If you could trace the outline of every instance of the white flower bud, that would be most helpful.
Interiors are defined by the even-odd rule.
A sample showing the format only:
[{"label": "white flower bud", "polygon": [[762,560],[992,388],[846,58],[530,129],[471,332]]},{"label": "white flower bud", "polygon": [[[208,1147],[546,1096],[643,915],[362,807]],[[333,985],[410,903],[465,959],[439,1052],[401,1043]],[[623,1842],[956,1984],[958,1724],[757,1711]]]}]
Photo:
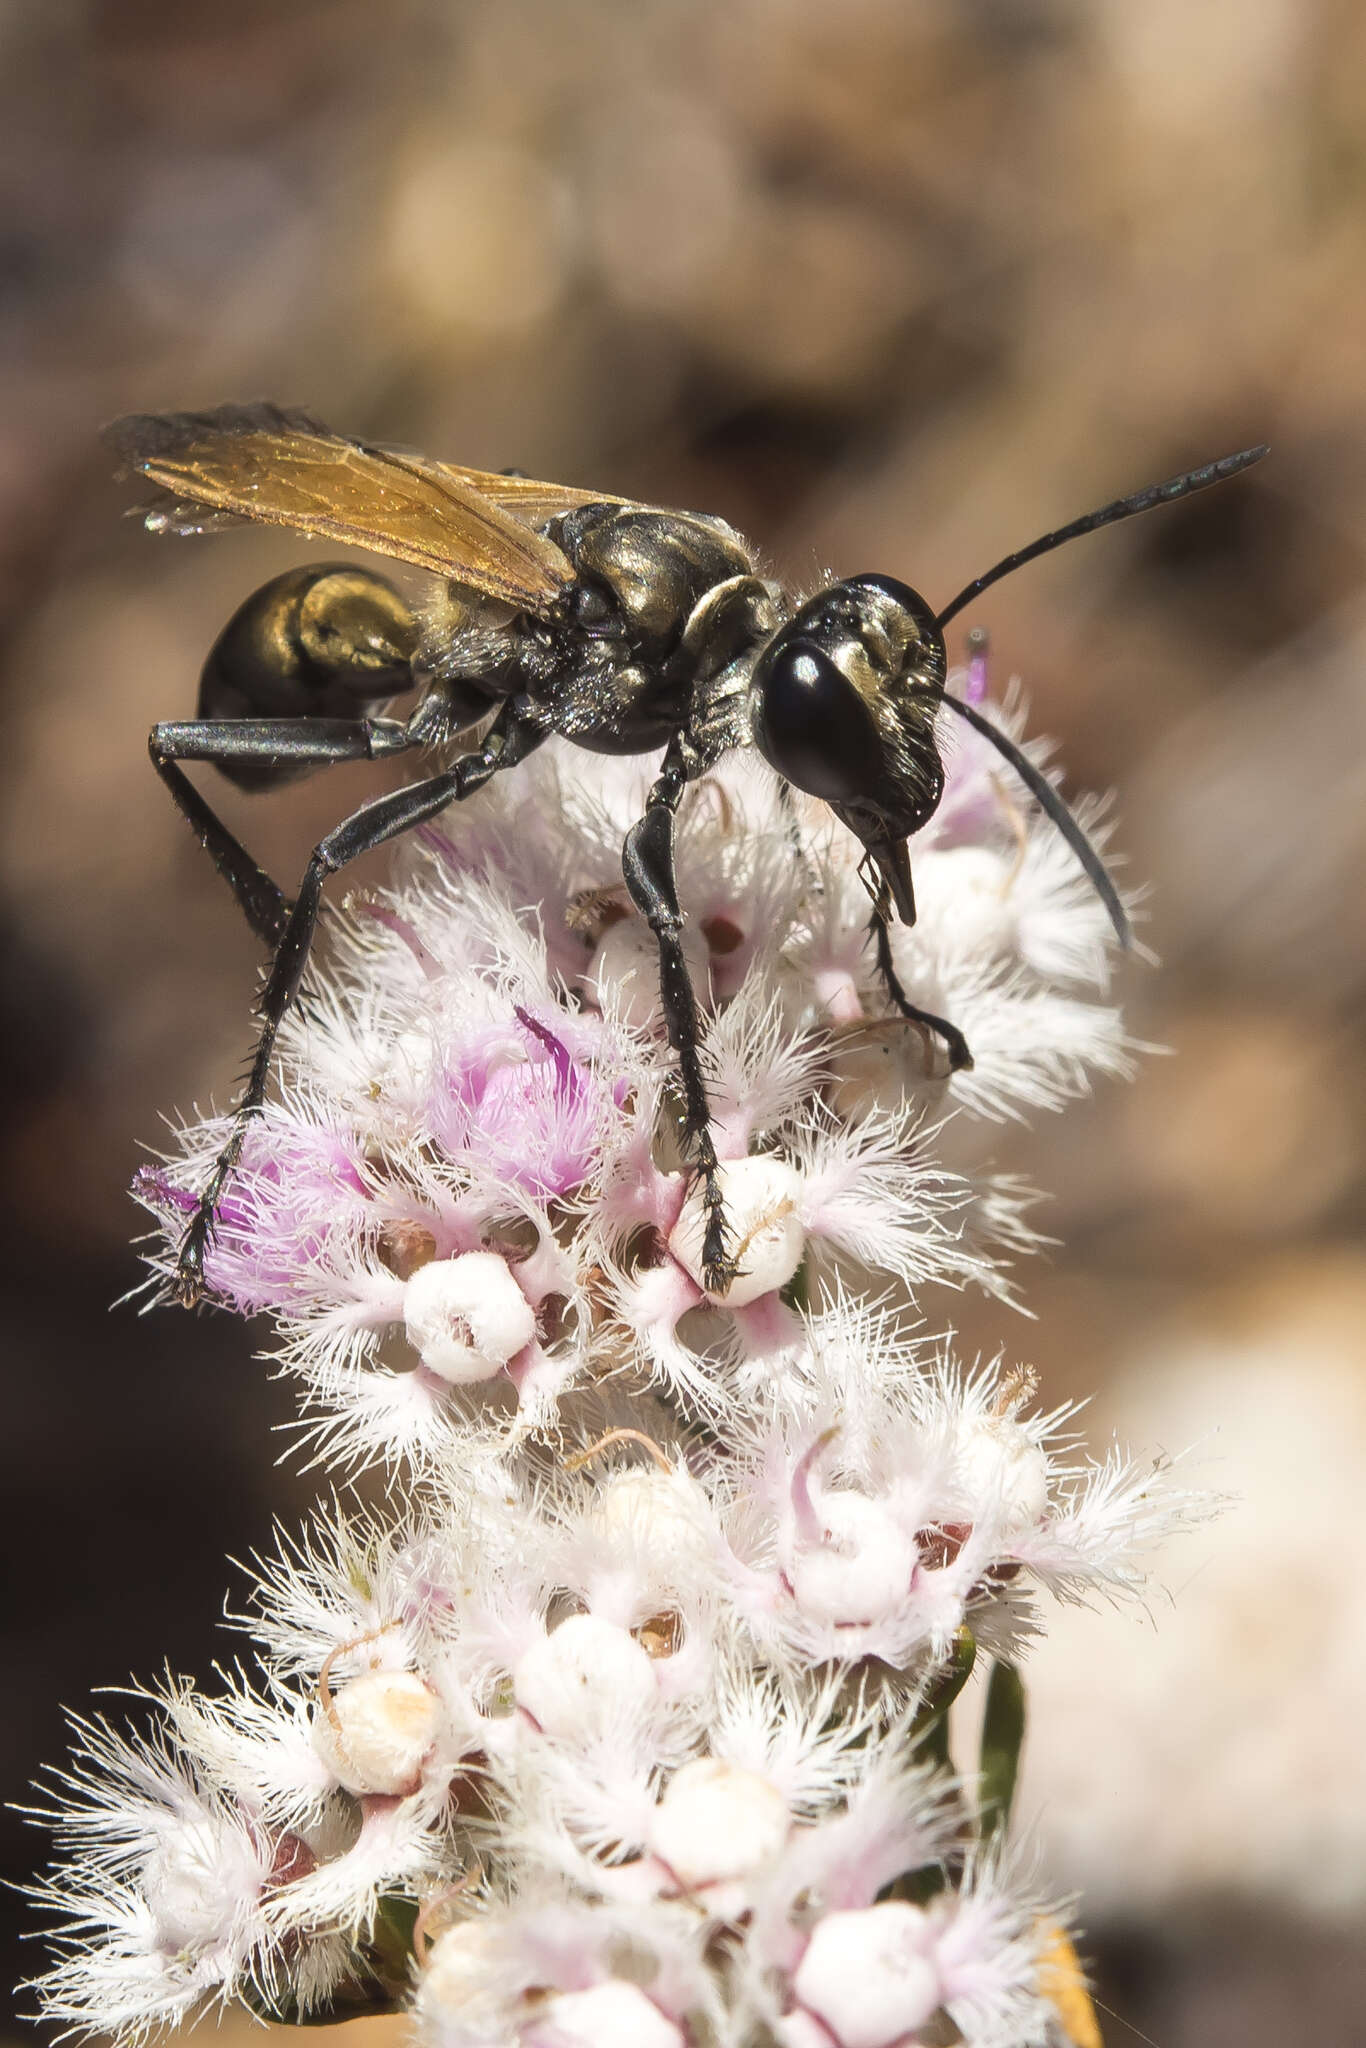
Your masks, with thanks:
[{"label": "white flower bud", "polygon": [[558,1993],[541,2007],[534,2021],[518,2030],[518,2048],[683,2048],[684,2033],[636,1985],[614,1978],[585,1990]]},{"label": "white flower bud", "polygon": [[924,1911],[908,1902],[888,1900],[865,1909],[835,1912],[818,1922],[793,1982],[800,2003],[821,2019],[840,2048],[891,2048],[906,2041],[938,2009],[944,1995],[934,1953],[932,1924]]},{"label": "white flower bud", "polygon": [[439,1700],[419,1675],[408,1672],[372,1671],[357,1676],[333,1692],[330,1713],[319,1707],[313,1720],[314,1747],[342,1786],[356,1794],[402,1794],[412,1791],[419,1781],[422,1764],[436,1737],[440,1716]]},{"label": "white flower bud", "polygon": [[[642,1031],[663,1029],[659,953],[656,937],[642,919],[631,917],[613,922],[602,934],[580,982],[584,993],[599,1009],[614,1009],[629,1027]],[[706,1005],[711,989],[710,954],[704,939],[692,926],[685,926],[680,941],[699,1004]]]},{"label": "white flower bud", "polygon": [[[803,1256],[805,1237],[798,1210],[802,1189],[801,1177],[787,1162],[765,1154],[722,1163],[718,1171],[728,1229],[727,1248],[741,1268],[726,1292],[709,1296],[732,1307],[742,1307],[785,1285],[795,1274]],[[670,1251],[698,1285],[702,1287],[702,1258],[707,1222],[701,1183],[694,1183],[669,1240]]]},{"label": "white flower bud", "polygon": [[452,1384],[468,1384],[494,1377],[530,1342],[535,1333],[535,1314],[502,1257],[493,1252],[469,1252],[452,1259],[436,1260],[419,1267],[407,1281],[404,1297],[405,1332],[425,1366]]},{"label": "white flower bud", "polygon": [[701,1757],[687,1763],[674,1773],[657,1807],[651,1829],[650,1847],[682,1883],[690,1888],[749,1876],[775,1858],[787,1841],[791,1821],[786,1800],[768,1779],[715,1758]]},{"label": "white flower bud", "polygon": [[973,1427],[960,1448],[959,1471],[970,1501],[988,1515],[999,1510],[1008,1531],[1017,1532],[1042,1520],[1049,1507],[1047,1455],[1022,1425],[1008,1418],[982,1420]]},{"label": "white flower bud", "polygon": [[694,1583],[699,1572],[714,1568],[714,1545],[709,1533],[706,1497],[697,1483],[685,1474],[669,1475],[660,1470],[640,1468],[616,1473],[601,1483],[587,1522],[606,1554],[613,1555],[623,1542],[639,1554],[651,1585],[673,1589]]},{"label": "white flower bud", "polygon": [[477,1919],[458,1922],[439,1934],[428,1951],[421,1981],[422,2002],[429,2009],[457,2016],[483,1992],[495,1962],[495,1944],[486,1925]]},{"label": "white flower bud", "polygon": [[788,1569],[795,1599],[804,1616],[827,1625],[855,1625],[879,1620],[908,1594],[917,1559],[915,1543],[884,1504],[852,1489],[830,1489],[819,1494],[814,1508],[821,1527],[822,1541],[801,1542],[795,1549]]},{"label": "white flower bud", "polygon": [[533,1643],[517,1662],[513,1674],[515,1700],[547,1736],[570,1740],[583,1734],[586,1725],[599,1725],[607,1713],[647,1710],[657,1698],[653,1659],[627,1630],[587,1613],[568,1616],[547,1636]]}]

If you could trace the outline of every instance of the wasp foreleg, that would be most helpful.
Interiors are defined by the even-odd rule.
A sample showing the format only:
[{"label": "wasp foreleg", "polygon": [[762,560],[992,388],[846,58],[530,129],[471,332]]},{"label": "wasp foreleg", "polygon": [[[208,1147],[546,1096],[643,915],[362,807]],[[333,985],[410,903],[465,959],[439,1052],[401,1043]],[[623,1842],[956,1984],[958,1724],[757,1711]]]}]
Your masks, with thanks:
[{"label": "wasp foreleg", "polygon": [[904,1018],[934,1033],[942,1039],[947,1050],[951,1071],[971,1070],[974,1062],[964,1034],[950,1022],[911,1003],[905,993],[893,963],[890,942],[890,901],[885,886],[875,903],[868,931],[874,941],[878,968],[890,999]]}]

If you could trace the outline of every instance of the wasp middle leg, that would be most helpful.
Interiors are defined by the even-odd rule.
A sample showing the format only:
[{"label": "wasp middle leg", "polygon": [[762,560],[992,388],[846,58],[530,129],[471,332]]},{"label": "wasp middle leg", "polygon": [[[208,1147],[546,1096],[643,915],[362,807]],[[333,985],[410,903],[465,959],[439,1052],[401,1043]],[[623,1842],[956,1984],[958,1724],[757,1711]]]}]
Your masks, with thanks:
[{"label": "wasp middle leg", "polygon": [[711,1133],[711,1113],[700,1058],[700,1030],[696,1000],[680,937],[684,923],[674,871],[673,835],[674,815],[689,778],[680,747],[675,740],[666,753],[661,772],[648,796],[644,816],[629,830],[623,848],[623,870],[628,891],[656,937],[659,952],[661,997],[669,1040],[678,1058],[685,1113],[685,1138],[702,1185],[706,1223],[701,1261],[707,1291],[720,1296],[736,1275],[736,1263],[726,1250],[726,1227],[718,1161]]},{"label": "wasp middle leg", "polygon": [[457,760],[451,769],[364,805],[327,834],[315,847],[285,922],[259,1005],[261,1026],[245,1089],[235,1111],[229,1136],[199,1197],[197,1209],[180,1245],[174,1291],[183,1304],[191,1307],[202,1294],[204,1255],[212,1236],[217,1208],[228,1180],[240,1158],[250,1120],[263,1104],[278,1029],[299,989],[311,949],[325,880],[355,859],[433,817],[449,805],[469,797],[501,769],[514,765],[541,742],[541,731],[517,721],[508,710],[495,722],[481,747]]}]

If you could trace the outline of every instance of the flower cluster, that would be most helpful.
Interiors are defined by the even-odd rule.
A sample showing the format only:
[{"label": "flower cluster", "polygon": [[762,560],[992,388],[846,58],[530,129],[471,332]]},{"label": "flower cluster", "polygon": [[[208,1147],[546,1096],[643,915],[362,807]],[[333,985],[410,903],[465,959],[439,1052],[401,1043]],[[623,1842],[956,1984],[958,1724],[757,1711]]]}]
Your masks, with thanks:
[{"label": "flower cluster", "polygon": [[[253,1668],[214,1698],[179,1683],[158,1693],[151,1736],[88,1723],[53,1817],[67,1855],[45,1894],[73,1920],[42,1993],[52,2016],[131,2040],[229,1998],[291,2019],[410,2004],[433,2048],[891,2048],[960,2038],[983,2048],[1044,2048],[1066,2025],[1071,1948],[1005,1834],[1020,1726],[1016,1664],[1040,1626],[1039,1600],[1139,1591],[1145,1548],[1191,1506],[1161,1467],[1086,1455],[1024,1365],[961,1365],[926,1320],[936,1290],[974,1286],[1010,1298],[1009,1263],[1032,1244],[1028,1190],[990,1171],[981,1137],[991,1120],[1052,1106],[1127,1059],[1117,1014],[1103,1002],[1107,921],[1067,851],[1001,787],[998,757],[969,732],[939,811],[915,849],[920,923],[893,936],[895,968],[911,1001],[963,1028],[976,1063],[952,1074],[933,1036],[891,1011],[876,969],[854,847],[830,820],[746,757],[723,764],[682,815],[678,853],[736,1279],[709,1291],[650,937],[620,888],[620,849],[650,769],[549,748],[408,846],[391,887],[350,901],[334,921],[328,968],[286,1030],[283,1084],[251,1129],[204,1265],[220,1302],[273,1320],[316,1456],[388,1474],[386,1515],[343,1504],[258,1569]],[[161,1232],[152,1266],[164,1276],[224,1128],[208,1120],[138,1181]],[[948,1712],[979,1651],[993,1662],[978,1773],[954,1774]]]}]

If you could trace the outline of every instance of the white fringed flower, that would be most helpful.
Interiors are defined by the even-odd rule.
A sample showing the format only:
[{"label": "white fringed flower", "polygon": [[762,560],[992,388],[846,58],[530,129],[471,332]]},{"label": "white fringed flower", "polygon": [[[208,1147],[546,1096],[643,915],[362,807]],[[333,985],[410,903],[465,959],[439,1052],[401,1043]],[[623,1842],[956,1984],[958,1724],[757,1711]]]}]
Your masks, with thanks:
[{"label": "white fringed flower", "polygon": [[648,1712],[656,1697],[653,1664],[648,1652],[627,1629],[589,1614],[568,1615],[549,1633],[531,1645],[514,1666],[512,1678],[516,1703],[542,1733],[568,1742],[581,1741],[607,1718]]},{"label": "white fringed flower", "polygon": [[801,2012],[815,2017],[838,2048],[888,2048],[919,2032],[944,2001],[944,1987],[936,1953],[934,1922],[924,1909],[906,1902],[890,1900],[860,1909],[834,1912],[818,1921],[791,1984]]},{"label": "white fringed flower", "polygon": [[785,1843],[791,1822],[787,1803],[776,1787],[764,1777],[710,1756],[693,1759],[673,1774],[659,1802],[650,1835],[650,1847],[686,1891],[692,1892],[730,1880],[750,1877],[778,1855]]},{"label": "white fringed flower", "polygon": [[[746,1307],[764,1295],[776,1293],[792,1281],[805,1251],[805,1234],[801,1220],[802,1182],[796,1170],[782,1159],[756,1155],[723,1163],[718,1176],[732,1238],[730,1250],[739,1270],[719,1294],[710,1296],[732,1308]],[[668,1250],[704,1293],[710,1293],[703,1277],[703,1246],[708,1221],[701,1190],[694,1188],[685,1200],[668,1241]]]},{"label": "white fringed flower", "polygon": [[[733,1277],[704,1271],[705,1210],[690,1171],[672,1053],[660,1023],[656,945],[620,886],[621,838],[640,811],[652,764],[568,754],[554,744],[401,848],[396,881],[334,919],[331,967],[284,1032],[280,1092],[251,1125],[206,1255],[206,1283],[225,1305],[272,1319],[316,1461],[386,1472],[384,1511],[339,1504],[259,1566],[249,1632],[258,1669],[208,1694],[176,1682],[157,1700],[161,1736],[127,1743],[95,1724],[54,1816],[66,1862],[42,1895],[73,1921],[41,1995],[59,2022],[132,2040],[233,1997],[277,2019],[411,2002],[430,2048],[895,2048],[922,2038],[1033,2048],[1050,2038],[1036,1901],[947,1759],[948,1709],[974,1652],[1013,1660],[1041,1625],[1037,1598],[1138,1592],[1147,1545],[1195,1506],[1162,1469],[1083,1456],[1024,1368],[961,1368],[928,1332],[940,1290],[975,1286],[1008,1300],[1007,1261],[1034,1245],[1020,1184],[945,1164],[945,1120],[963,1159],[974,1122],[1056,1105],[1129,1056],[1104,990],[1106,926],[1064,846],[1000,796],[996,760],[966,734],[941,808],[914,850],[920,921],[892,931],[893,962],[911,1000],[964,1029],[976,1064],[952,1074],[939,1037],[896,1011],[876,970],[856,841],[750,756],[723,762],[680,811],[677,855]],[[138,1180],[163,1236],[152,1265],[163,1277],[225,1126],[209,1119]]]},{"label": "white fringed flower", "polygon": [[293,1846],[272,1835],[181,1752],[173,1736],[121,1737],[102,1722],[77,1723],[80,1745],[50,1818],[67,1861],[36,1893],[41,1903],[70,1920],[59,1940],[62,1956],[42,1985],[45,2013],[78,2032],[111,2031],[137,2042],[215,2001],[220,2003],[254,1990],[267,1993],[279,1982],[281,1957],[264,1907],[278,1865],[296,1860]]},{"label": "white fringed flower", "polygon": [[404,1284],[403,1313],[406,1335],[426,1367],[454,1386],[488,1380],[509,1366],[535,1336],[535,1315],[524,1293],[518,1288],[506,1260],[494,1253],[471,1251],[452,1259],[433,1260],[419,1267]]},{"label": "white fringed flower", "polygon": [[439,1728],[440,1703],[433,1689],[414,1673],[376,1672],[360,1674],[336,1692],[314,1718],[314,1746],[340,1785],[353,1794],[403,1795],[416,1789]]},{"label": "white fringed flower", "polygon": [[442,2048],[596,2048],[694,2048],[696,2023],[713,2039],[722,2010],[701,1956],[700,1930],[666,1908],[594,1908],[542,1887],[523,1902],[496,1904],[448,1929],[433,1945],[419,1987],[417,2010],[424,2040]]}]

